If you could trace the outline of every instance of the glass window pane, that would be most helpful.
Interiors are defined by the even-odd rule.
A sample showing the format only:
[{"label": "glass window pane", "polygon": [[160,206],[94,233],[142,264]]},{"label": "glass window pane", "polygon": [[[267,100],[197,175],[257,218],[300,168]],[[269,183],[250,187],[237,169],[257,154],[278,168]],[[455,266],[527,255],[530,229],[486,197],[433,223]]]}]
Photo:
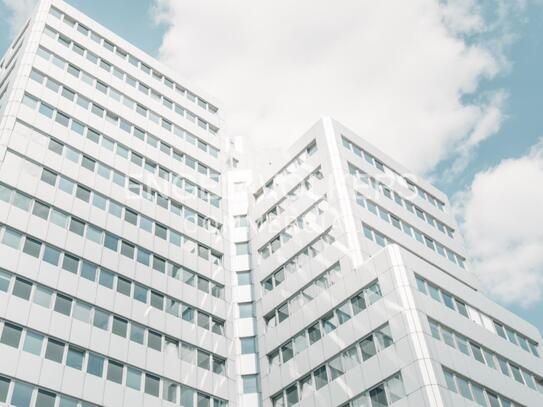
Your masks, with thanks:
[{"label": "glass window pane", "polygon": [[38,394],[36,398],[36,406],[34,407],[54,407],[55,403],[56,395],[47,391],[40,389],[39,388],[38,393]]},{"label": "glass window pane", "polygon": [[145,377],[145,390],[144,388],[145,393],[158,397],[159,395],[159,390],[160,380],[159,378],[149,374],[146,374]]},{"label": "glass window pane", "polygon": [[16,382],[14,387],[13,392],[11,399],[11,405],[17,407],[30,407],[31,397],[32,399],[33,386],[25,384],[21,382]]},{"label": "glass window pane", "polygon": [[141,371],[138,370],[130,367],[127,367],[127,372],[126,385],[131,388],[139,391],[141,388]]},{"label": "glass window pane", "polygon": [[123,378],[123,365],[119,363],[110,360],[108,361],[107,380],[120,384],[122,384]]},{"label": "glass window pane", "polygon": [[6,401],[9,388],[10,384],[10,380],[2,377],[0,377],[0,402],[4,402]]},{"label": "glass window pane", "polygon": [[94,326],[100,329],[108,331],[109,327],[109,314],[100,310],[96,309],[95,308],[94,316],[94,320],[93,322]]},{"label": "glass window pane", "polygon": [[64,351],[64,343],[49,338],[47,344],[46,348],[45,357],[47,359],[58,363],[62,363]]},{"label": "glass window pane", "polygon": [[67,366],[74,368],[78,370],[82,370],[84,357],[85,354],[83,350],[76,349],[75,347],[71,346],[69,346],[66,363]]},{"label": "glass window pane", "polygon": [[32,288],[32,284],[29,282],[25,280],[21,280],[18,276],[15,281],[15,284],[13,290],[13,295],[26,300],[29,300]]},{"label": "glass window pane", "polygon": [[69,298],[59,294],[57,294],[54,309],[55,311],[70,317],[71,313],[72,303],[72,299]]},{"label": "glass window pane", "polygon": [[2,332],[2,336],[0,338],[0,342],[7,345],[17,348],[19,347],[19,343],[21,336],[22,329],[17,326],[11,324],[7,322],[4,324],[4,328]]},{"label": "glass window pane", "polygon": [[328,383],[328,378],[327,373],[326,366],[321,366],[321,367],[315,370],[313,374],[314,376],[315,382],[315,386],[317,390],[324,386]]},{"label": "glass window pane", "polygon": [[42,355],[41,354],[42,345],[44,337],[42,335],[29,331],[26,332],[25,341],[23,346],[23,350],[38,356]]},{"label": "glass window pane", "polygon": [[91,317],[91,306],[80,302],[76,302],[74,306],[73,317],[81,321],[86,323],[90,323]]},{"label": "glass window pane", "polygon": [[103,371],[104,358],[100,356],[93,353],[89,353],[88,357],[87,372],[90,374],[100,377],[102,377]]},{"label": "glass window pane", "polygon": [[243,377],[242,375],[243,383],[243,390],[244,394],[257,393],[258,391],[258,376],[256,375],[244,375]]}]

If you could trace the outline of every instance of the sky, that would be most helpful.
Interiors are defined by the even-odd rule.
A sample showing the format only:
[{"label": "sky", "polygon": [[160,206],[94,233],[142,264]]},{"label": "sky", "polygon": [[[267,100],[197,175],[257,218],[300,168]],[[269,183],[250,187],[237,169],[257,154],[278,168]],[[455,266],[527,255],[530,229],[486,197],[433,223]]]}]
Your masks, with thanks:
[{"label": "sky", "polygon": [[[331,6],[327,0],[309,0],[262,2],[198,0],[71,0],[67,1],[140,48],[168,64],[184,78],[218,98],[222,111],[223,131],[242,138],[246,151],[255,151],[256,160],[291,143],[323,115],[332,116],[419,175],[426,178],[449,195],[470,255],[471,267],[490,296],[543,330],[543,121],[543,76],[543,0],[428,0],[394,1],[344,0]],[[35,0],[0,0],[0,54],[3,52],[32,9]]]}]

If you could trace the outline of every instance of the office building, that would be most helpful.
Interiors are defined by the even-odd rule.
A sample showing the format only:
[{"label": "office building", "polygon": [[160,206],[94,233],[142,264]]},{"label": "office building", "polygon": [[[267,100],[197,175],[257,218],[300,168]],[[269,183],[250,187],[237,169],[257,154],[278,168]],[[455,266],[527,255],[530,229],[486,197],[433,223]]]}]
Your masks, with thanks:
[{"label": "office building", "polygon": [[223,129],[218,102],[165,66],[61,0],[42,0],[0,63],[0,403],[19,407],[160,406],[208,407],[301,406],[543,406],[543,370],[540,333],[534,327],[484,296],[471,270],[447,197],[332,119],[324,117],[268,168],[266,175],[238,167],[238,154]]}]

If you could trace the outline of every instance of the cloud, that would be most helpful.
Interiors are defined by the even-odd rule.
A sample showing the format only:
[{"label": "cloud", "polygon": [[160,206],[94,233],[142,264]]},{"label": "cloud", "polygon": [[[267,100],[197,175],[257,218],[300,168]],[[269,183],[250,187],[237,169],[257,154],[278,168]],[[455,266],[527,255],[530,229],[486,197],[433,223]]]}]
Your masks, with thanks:
[{"label": "cloud", "polygon": [[520,158],[504,160],[495,167],[477,174],[470,188],[465,192],[456,196],[454,200],[461,223],[466,243],[472,257],[472,266],[489,292],[503,302],[527,306],[543,299],[543,227],[543,189],[541,185],[543,178],[543,139],[528,154]]},{"label": "cloud", "polygon": [[4,4],[7,9],[9,14],[8,23],[10,28],[10,32],[11,36],[15,36],[29,17],[35,6],[38,0],[1,0]]},{"label": "cloud", "polygon": [[[488,92],[467,102],[466,97],[477,92],[482,81],[491,79],[506,68],[501,51],[495,44],[506,42],[509,37],[497,27],[505,27],[484,20],[483,12],[474,0],[441,1],[435,0],[414,0],[407,2],[345,0],[332,6],[327,0],[276,1],[264,3],[235,0],[220,2],[209,0],[155,0],[157,21],[168,26],[160,51],[162,60],[221,100],[228,134],[243,137],[248,150],[257,152],[289,145],[322,115],[331,115],[416,172],[429,175],[438,163],[457,155],[465,161],[479,144],[498,130],[503,117],[504,91]],[[519,8],[516,2],[508,1],[504,7]]]}]

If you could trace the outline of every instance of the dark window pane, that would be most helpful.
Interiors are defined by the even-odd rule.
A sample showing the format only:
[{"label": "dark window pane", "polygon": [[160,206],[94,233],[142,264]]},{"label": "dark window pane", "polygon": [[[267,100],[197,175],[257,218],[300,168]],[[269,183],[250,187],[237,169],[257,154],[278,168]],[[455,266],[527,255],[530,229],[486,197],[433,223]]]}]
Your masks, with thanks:
[{"label": "dark window pane", "polygon": [[35,407],[54,407],[55,403],[56,395],[53,393],[51,393],[41,389],[39,389],[37,395]]},{"label": "dark window pane", "polygon": [[113,319],[113,325],[112,332],[117,335],[122,337],[126,337],[127,333],[128,322],[122,319],[115,316]]},{"label": "dark window pane", "polygon": [[131,282],[121,277],[117,277],[117,291],[122,294],[129,296],[131,295]]},{"label": "dark window pane", "polygon": [[148,333],[148,346],[153,349],[160,351],[162,350],[162,336],[159,334],[153,331],[149,330]]},{"label": "dark window pane", "polygon": [[13,295],[22,298],[26,300],[29,300],[32,288],[32,284],[29,282],[25,280],[21,280],[18,276],[15,281],[15,284],[13,290]]},{"label": "dark window pane", "polygon": [[72,299],[69,298],[59,294],[57,294],[54,309],[55,311],[70,317],[71,313],[72,303]]},{"label": "dark window pane", "polygon": [[109,380],[116,383],[122,384],[123,376],[123,365],[113,361],[109,360],[108,363],[107,380]]},{"label": "dark window pane", "polygon": [[5,323],[3,328],[2,335],[0,338],[0,342],[9,346],[16,348],[18,348],[22,331],[22,329],[9,323]]},{"label": "dark window pane", "polygon": [[78,370],[82,370],[84,355],[84,351],[75,348],[71,346],[70,346],[68,350],[67,358],[66,362],[67,366],[74,368]]},{"label": "dark window pane", "polygon": [[159,390],[160,380],[159,378],[149,374],[145,374],[145,393],[158,397],[159,395]]},{"label": "dark window pane", "polygon": [[45,356],[46,359],[59,363],[63,363],[62,362],[64,351],[64,344],[61,342],[52,339],[48,339]]},{"label": "dark window pane", "polygon": [[89,355],[87,367],[87,372],[90,374],[100,377],[102,377],[103,371],[104,358],[95,354],[91,353],[89,353]]}]

